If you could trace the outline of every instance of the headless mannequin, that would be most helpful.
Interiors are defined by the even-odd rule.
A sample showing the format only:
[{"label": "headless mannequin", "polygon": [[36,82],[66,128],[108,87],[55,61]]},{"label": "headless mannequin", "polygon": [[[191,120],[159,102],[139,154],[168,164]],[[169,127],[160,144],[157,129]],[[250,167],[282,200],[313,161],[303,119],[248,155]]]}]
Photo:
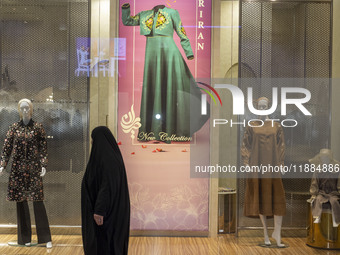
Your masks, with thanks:
[{"label": "headless mannequin", "polygon": [[[29,123],[32,117],[32,115],[33,109],[32,109],[27,101],[22,101],[19,105],[19,113],[24,125],[27,126]],[[46,172],[46,168],[44,167],[42,167],[40,175],[41,177],[45,176]],[[46,248],[52,248],[52,242],[50,241],[46,243]],[[0,177],[3,173],[4,167],[0,167]],[[15,245],[18,243],[14,242],[10,242],[7,244],[11,245]],[[25,243],[25,246],[31,246],[31,243]]]},{"label": "headless mannequin", "polygon": [[[321,149],[319,154],[318,155],[319,162],[315,162],[315,158],[309,160],[310,163],[315,164],[320,163],[320,165],[327,164],[325,165],[335,164],[333,163],[339,164],[339,162],[335,161],[333,158],[332,151],[328,149]],[[337,227],[340,225],[336,223],[335,219],[334,210],[332,210],[332,213],[333,227]],[[312,204],[316,198],[316,195],[312,195],[312,197],[308,200],[306,200]],[[321,218],[319,217],[314,217],[314,223],[319,223],[321,222]],[[339,188],[339,182],[338,184],[338,190]]]},{"label": "headless mannequin", "polygon": [[[285,245],[281,243],[281,229],[283,216],[274,215],[274,231],[272,234],[272,238],[275,239],[278,247],[285,247]],[[260,214],[259,216],[261,220],[264,230],[264,237],[265,245],[271,245],[271,243],[269,239],[267,227],[267,217],[264,215]],[[260,98],[259,98],[257,103],[258,109],[259,110],[266,110],[268,109],[269,101],[266,97],[262,97]],[[260,116],[260,120],[261,119],[265,121],[266,120],[270,118],[267,116]]]}]

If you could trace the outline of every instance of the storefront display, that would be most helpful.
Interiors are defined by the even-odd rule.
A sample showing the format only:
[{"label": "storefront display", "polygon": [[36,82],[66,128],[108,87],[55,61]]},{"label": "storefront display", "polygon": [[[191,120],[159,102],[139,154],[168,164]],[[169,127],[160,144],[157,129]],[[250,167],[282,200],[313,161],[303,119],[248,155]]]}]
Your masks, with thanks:
[{"label": "storefront display", "polygon": [[[337,46],[340,39],[339,21],[340,1],[328,0],[181,0],[39,1],[35,0],[15,1],[0,1],[0,143],[4,144],[0,166],[0,230],[18,229],[18,241],[9,245],[35,246],[29,213],[34,209],[38,241],[52,246],[51,230],[83,236],[85,251],[90,253],[96,250],[94,239],[98,217],[112,227],[118,216],[122,235],[110,231],[109,235],[123,245],[125,253],[152,253],[149,249],[158,243],[160,237],[203,237],[200,241],[211,242],[202,248],[202,253],[248,253],[283,250],[293,252],[298,246],[300,253],[314,253],[313,248],[340,249],[340,161],[340,116],[337,112],[340,102],[337,98],[340,93],[339,65],[340,51]],[[91,132],[102,126],[115,137],[125,168],[124,185],[110,189],[125,201],[129,200],[131,208],[106,215],[107,207],[115,208],[115,201],[106,202],[106,197],[98,200],[98,172],[90,174],[86,163],[97,169],[103,166],[113,182],[119,178],[110,145],[91,143]],[[110,155],[99,163],[90,152]],[[179,239],[182,246],[187,253],[187,240]],[[108,247],[110,243],[103,239],[96,243]],[[53,244],[59,248],[58,239],[53,237]],[[140,240],[146,241],[146,245],[140,250]],[[166,252],[177,253],[168,247]],[[92,200],[99,201],[99,205],[92,204]],[[89,189],[96,189],[90,196]]]},{"label": "storefront display", "polygon": [[[278,247],[285,247],[281,242],[281,230],[282,218],[286,213],[286,204],[284,188],[281,178],[281,173],[269,173],[267,174],[255,173],[251,173],[247,176],[244,211],[245,216],[260,217],[264,230],[265,245],[271,245],[268,234],[267,229],[266,217],[270,216],[274,216],[275,227],[272,236],[276,241]],[[261,122],[257,121],[252,122],[252,127],[247,127],[243,137],[241,152],[243,164],[246,166],[256,166],[265,165],[277,166],[284,165],[285,145],[283,130],[280,124],[276,122],[265,121],[269,119],[268,115],[263,117],[264,126],[259,127]],[[257,100],[257,108],[260,110],[267,110],[269,105],[269,99],[262,97]]]},{"label": "storefront display", "polygon": [[[203,78],[210,77],[211,63],[210,45],[211,3],[206,1],[203,5],[196,1],[180,1],[164,3],[154,0],[145,2],[135,1],[120,1],[119,38],[124,39],[126,52],[125,58],[118,61],[119,72],[118,83],[118,133],[117,140],[121,143],[120,148],[126,163],[131,199],[131,229],[137,231],[167,231],[202,232],[205,236],[208,230],[209,179],[190,179],[191,146],[209,148],[209,115],[201,115],[201,91],[196,82]],[[201,157],[204,163],[209,164],[209,153]]]},{"label": "storefront display", "polygon": [[[268,97],[272,103],[276,97],[273,92],[273,87],[278,89],[278,103],[276,111],[270,114],[270,118],[282,123],[282,120],[288,119],[299,122],[296,127],[286,127],[287,122],[281,124],[284,135],[285,151],[284,164],[286,168],[296,169],[282,175],[282,182],[284,189],[286,204],[286,213],[282,221],[282,226],[289,229],[306,228],[306,213],[311,205],[305,202],[310,198],[309,190],[313,173],[308,171],[309,159],[313,157],[323,148],[335,147],[334,136],[330,139],[333,126],[329,121],[332,108],[331,101],[333,86],[330,77],[332,68],[331,51],[332,32],[331,27],[331,1],[318,2],[314,1],[290,2],[282,2],[267,1],[262,3],[254,1],[241,1],[240,6],[240,22],[239,61],[241,63],[238,74],[239,87],[245,95],[249,94],[247,89],[252,88],[253,99],[263,96]],[[286,88],[303,88],[308,90],[311,95],[310,100],[302,105],[312,114],[308,116],[304,114],[294,105],[287,106],[286,114],[282,114],[283,104],[283,94],[279,91]],[[243,214],[245,205],[247,180],[240,178],[238,182],[239,202],[239,214],[238,229],[263,228],[261,221],[247,217]],[[244,120],[257,119],[250,111],[246,111]],[[246,127],[240,126],[239,140],[242,141]],[[291,93],[287,98],[303,98],[302,94]],[[322,65],[319,59],[325,59]],[[317,43],[318,38],[325,38]],[[323,21],[314,23],[319,19]],[[242,164],[240,159],[238,164]],[[271,103],[271,107],[275,105]]]},{"label": "storefront display", "polygon": [[340,181],[339,168],[340,162],[333,158],[333,152],[329,149],[322,148],[319,153],[309,160],[310,168],[315,170],[311,179],[310,190],[311,197],[307,201],[309,205],[308,212],[308,223],[307,240],[306,244],[311,247],[327,249],[340,249],[340,238],[339,215],[340,197],[339,193],[340,189],[339,185]]},{"label": "storefront display", "polygon": [[339,201],[340,193],[340,175],[336,169],[340,164],[340,162],[336,161],[333,157],[331,150],[327,149],[321,149],[319,154],[318,154],[313,158],[308,161],[316,168],[320,167],[325,168],[327,165],[327,168],[333,167],[335,169],[330,169],[330,171],[318,171],[314,172],[312,180],[310,189],[311,197],[310,201],[312,208],[312,214],[314,219],[314,223],[320,223],[323,205],[330,202],[332,214],[333,227],[338,227],[340,223],[340,205]]},{"label": "storefront display", "polygon": [[[0,20],[0,142],[3,146],[9,126],[20,120],[17,105],[20,99],[26,98],[32,101],[34,105],[33,121],[43,125],[46,135],[48,160],[47,173],[43,178],[44,204],[47,212],[50,225],[59,226],[78,226],[82,223],[79,216],[80,208],[80,184],[86,164],[90,144],[88,131],[90,127],[90,96],[89,83],[86,73],[80,72],[79,77],[75,71],[78,67],[76,49],[88,45],[90,22],[90,1],[73,2],[57,1],[44,1],[39,4],[34,0],[28,0],[22,3],[1,1]],[[10,203],[6,201],[9,177],[13,159],[13,154],[0,180],[0,221],[2,227],[16,228],[16,203]],[[88,38],[81,40],[77,38]]]},{"label": "storefront display", "polygon": [[44,199],[42,177],[46,174],[47,156],[47,149],[46,134],[41,124],[32,120],[33,109],[33,105],[31,101],[27,99],[23,99],[19,101],[18,106],[21,120],[10,127],[6,137],[1,156],[0,174],[7,165],[10,158],[13,152],[13,162],[9,178],[7,200],[17,202],[18,236],[18,244],[23,245],[30,246],[31,242],[31,224],[27,202],[28,199],[33,201],[35,217],[37,229],[38,243],[47,243],[47,247],[52,247],[50,230],[46,212],[43,202]]},{"label": "storefront display", "polygon": [[[194,59],[194,55],[188,38],[185,30],[182,24],[178,11],[164,6],[166,5],[157,5],[151,10],[141,12],[134,16],[130,16],[130,4],[124,4],[122,7],[122,20],[124,25],[129,26],[140,26],[140,31],[141,35],[145,35],[147,39],[146,46],[140,116],[141,122],[137,137],[138,141],[150,141],[149,137],[153,137],[154,141],[162,141],[164,137],[177,137],[183,139],[180,141],[189,141],[192,134],[199,130],[209,117],[200,114],[200,102],[201,94],[187,65],[173,40],[172,36],[175,30],[180,39],[182,46],[188,60]],[[188,120],[198,120],[197,124]]]}]

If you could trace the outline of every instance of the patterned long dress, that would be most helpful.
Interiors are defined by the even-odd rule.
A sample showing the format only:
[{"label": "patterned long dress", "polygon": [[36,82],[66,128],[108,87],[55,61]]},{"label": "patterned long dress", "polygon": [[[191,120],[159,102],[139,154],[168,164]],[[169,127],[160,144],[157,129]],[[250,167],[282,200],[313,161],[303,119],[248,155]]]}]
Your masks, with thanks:
[{"label": "patterned long dress", "polygon": [[11,125],[7,133],[2,152],[0,165],[6,167],[12,154],[13,161],[9,178],[7,200],[10,201],[16,201],[18,202],[27,200],[40,201],[44,200],[43,187],[43,183],[40,175],[42,167],[46,167],[47,161],[47,149],[46,134],[42,125],[32,120],[26,125],[24,125],[23,121]]},{"label": "patterned long dress", "polygon": [[146,44],[142,95],[140,112],[141,124],[138,136],[138,141],[149,141],[151,137],[155,140],[167,142],[176,141],[182,142],[189,141],[191,136],[202,127],[209,117],[208,115],[201,115],[201,93],[194,79],[173,38],[174,30],[181,40],[181,45],[188,59],[193,59],[194,55],[190,43],[189,39],[182,24],[178,11],[173,9],[168,8],[163,5],[155,6],[152,10],[142,11],[134,16],[130,16],[130,8],[129,4],[122,5],[122,20],[124,25],[131,26],[140,26],[140,34],[146,36]]}]

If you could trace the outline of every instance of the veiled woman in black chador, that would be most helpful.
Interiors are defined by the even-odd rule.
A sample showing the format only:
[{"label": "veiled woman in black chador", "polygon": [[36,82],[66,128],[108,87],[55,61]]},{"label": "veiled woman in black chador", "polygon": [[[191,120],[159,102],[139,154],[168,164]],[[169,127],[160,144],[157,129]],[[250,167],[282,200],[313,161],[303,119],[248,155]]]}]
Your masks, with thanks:
[{"label": "veiled woman in black chador", "polygon": [[85,255],[124,255],[128,254],[129,229],[130,221],[130,207],[129,194],[126,173],[123,159],[115,139],[109,129],[105,127],[97,127],[92,132],[92,148],[89,161],[83,178],[81,195],[82,221],[82,227],[83,243]]}]

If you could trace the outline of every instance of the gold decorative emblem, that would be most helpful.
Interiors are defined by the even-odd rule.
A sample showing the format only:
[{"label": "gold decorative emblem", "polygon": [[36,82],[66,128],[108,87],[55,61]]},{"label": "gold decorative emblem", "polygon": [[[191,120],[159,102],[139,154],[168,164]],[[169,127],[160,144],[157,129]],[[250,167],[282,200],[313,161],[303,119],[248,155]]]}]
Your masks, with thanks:
[{"label": "gold decorative emblem", "polygon": [[137,117],[135,115],[134,108],[133,110],[134,105],[131,106],[131,111],[127,114],[123,115],[122,119],[121,120],[121,126],[124,133],[131,133],[131,138],[134,139],[135,137],[135,131],[133,130],[138,130],[141,126],[140,119],[141,121],[140,117],[135,118]]}]

